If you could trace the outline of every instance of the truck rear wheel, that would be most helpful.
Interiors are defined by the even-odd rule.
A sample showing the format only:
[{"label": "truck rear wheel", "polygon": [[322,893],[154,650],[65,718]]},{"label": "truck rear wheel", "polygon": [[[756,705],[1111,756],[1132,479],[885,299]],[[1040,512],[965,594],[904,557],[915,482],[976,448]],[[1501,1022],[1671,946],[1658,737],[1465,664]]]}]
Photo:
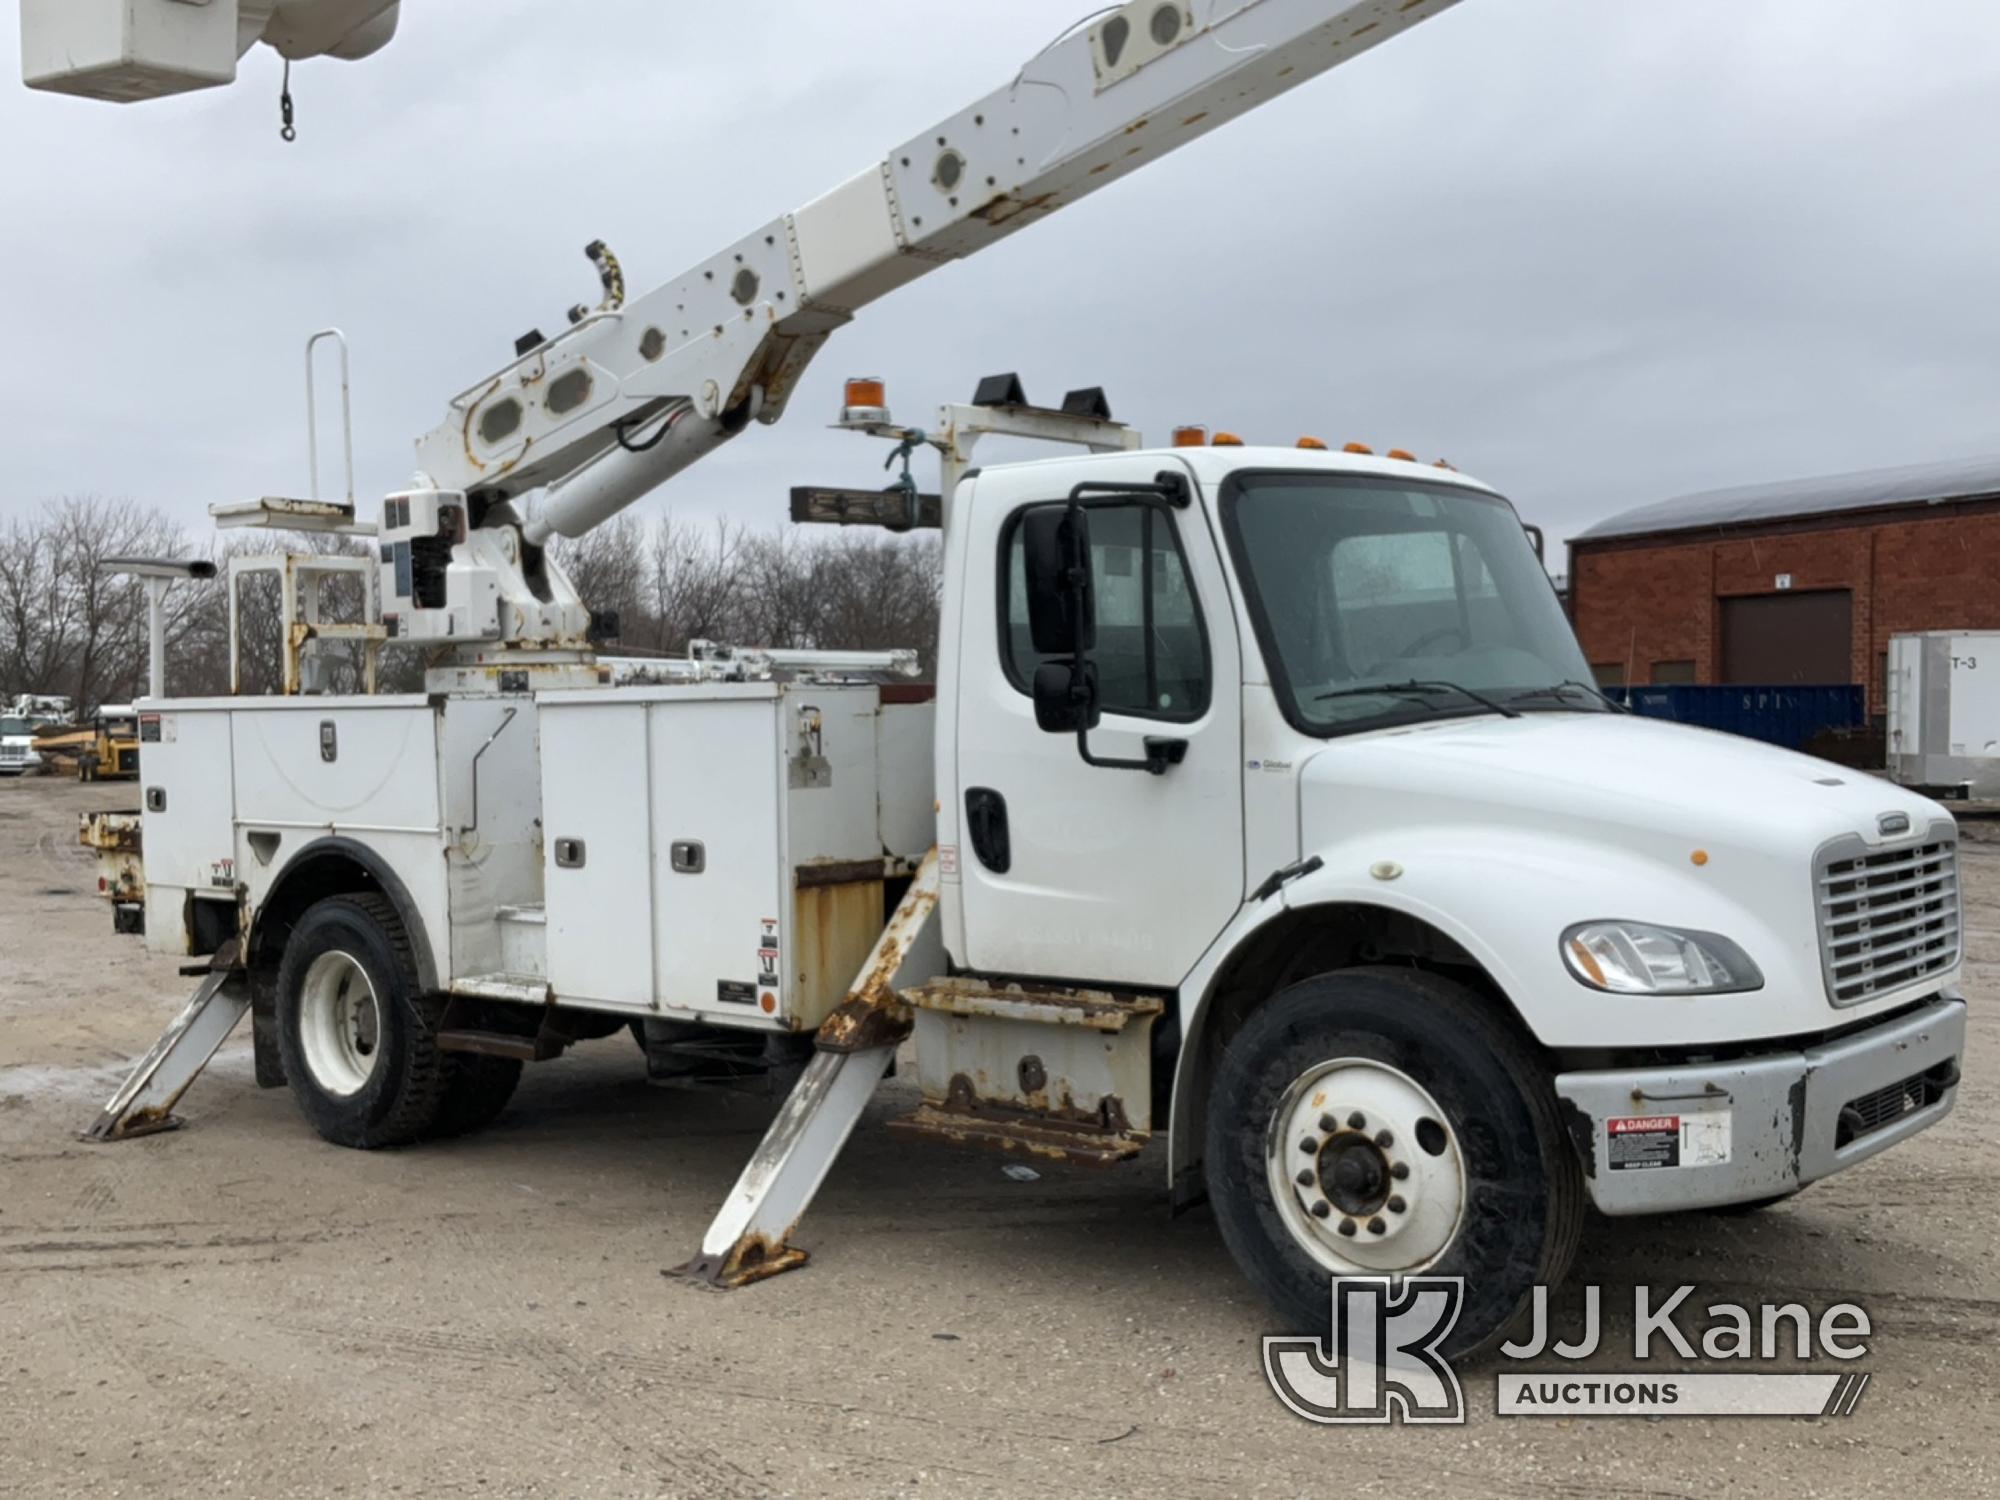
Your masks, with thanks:
[{"label": "truck rear wheel", "polygon": [[279,969],[277,1006],[279,1045],[289,1085],[302,1113],[324,1139],[361,1150],[402,1144],[434,1132],[449,1094],[454,1062],[437,1048],[435,1007],[420,997],[408,941],[391,905],[376,895],[328,897],[308,909],[289,938]]},{"label": "truck rear wheel", "polygon": [[1465,1278],[1465,1297],[1457,1323],[1440,1347],[1448,1355],[1472,1354],[1505,1336],[1537,1284],[1554,1285],[1567,1273],[1583,1223],[1585,1196],[1578,1162],[1563,1135],[1545,1073],[1522,1040],[1475,994],[1420,970],[1358,969],[1307,979],[1272,998],[1227,1045],[1215,1080],[1209,1113],[1205,1171],[1221,1232],[1239,1266],[1294,1332],[1325,1333],[1332,1277],[1418,1275]]}]

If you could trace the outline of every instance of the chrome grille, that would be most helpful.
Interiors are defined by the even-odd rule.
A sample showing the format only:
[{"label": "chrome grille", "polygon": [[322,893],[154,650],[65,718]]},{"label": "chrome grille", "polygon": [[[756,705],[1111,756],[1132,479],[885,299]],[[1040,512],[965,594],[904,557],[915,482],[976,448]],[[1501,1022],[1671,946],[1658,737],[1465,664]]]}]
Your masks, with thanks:
[{"label": "chrome grille", "polygon": [[1873,851],[1856,836],[1823,847],[1814,863],[1822,961],[1828,998],[1836,1006],[1851,1006],[1949,970],[1958,962],[1960,946],[1960,902],[1955,828],[1948,824],[1933,825],[1921,841]]}]

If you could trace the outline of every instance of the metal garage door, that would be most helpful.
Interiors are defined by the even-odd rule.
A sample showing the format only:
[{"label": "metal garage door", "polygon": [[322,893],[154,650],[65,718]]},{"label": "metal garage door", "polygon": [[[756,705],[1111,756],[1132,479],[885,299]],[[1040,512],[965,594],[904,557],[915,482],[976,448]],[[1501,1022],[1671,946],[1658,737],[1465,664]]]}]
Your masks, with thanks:
[{"label": "metal garage door", "polygon": [[1726,684],[1845,684],[1854,680],[1851,657],[1852,631],[1852,595],[1847,589],[1729,598],[1721,600],[1722,652],[1720,680]]}]

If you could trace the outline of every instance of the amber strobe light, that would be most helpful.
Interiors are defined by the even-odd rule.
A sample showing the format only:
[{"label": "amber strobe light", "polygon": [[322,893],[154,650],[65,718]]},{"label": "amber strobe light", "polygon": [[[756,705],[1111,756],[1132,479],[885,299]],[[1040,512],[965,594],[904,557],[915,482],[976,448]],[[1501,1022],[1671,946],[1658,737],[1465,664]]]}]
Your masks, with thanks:
[{"label": "amber strobe light", "polygon": [[841,420],[846,423],[885,422],[889,420],[885,381],[878,377],[860,377],[846,380]]},{"label": "amber strobe light", "polygon": [[1172,430],[1172,446],[1177,448],[1206,446],[1208,441],[1208,430],[1205,425],[1179,425]]}]

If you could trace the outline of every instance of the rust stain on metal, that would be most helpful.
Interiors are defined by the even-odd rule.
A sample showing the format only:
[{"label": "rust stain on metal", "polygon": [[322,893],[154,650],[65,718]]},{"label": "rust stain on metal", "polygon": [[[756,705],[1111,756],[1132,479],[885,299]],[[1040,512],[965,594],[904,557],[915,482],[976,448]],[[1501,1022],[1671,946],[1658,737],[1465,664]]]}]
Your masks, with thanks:
[{"label": "rust stain on metal", "polygon": [[1004,224],[1026,213],[1052,211],[1057,204],[1058,192],[1053,190],[1029,199],[1018,199],[1004,192],[972,212],[972,217],[994,225]]},{"label": "rust stain on metal", "polygon": [[855,875],[858,862],[848,862],[849,867],[801,867],[797,874],[801,887],[795,892],[789,941],[781,957],[789,963],[794,980],[790,1018],[795,1030],[811,1030],[848,997],[852,980],[869,961],[883,926],[884,867],[880,859],[864,863],[866,872],[860,878],[804,880],[807,868],[829,868],[837,874]]},{"label": "rust stain on metal", "polygon": [[140,853],[142,848],[142,833],[136,814],[119,812],[93,812],[80,815],[79,844],[103,853]]},{"label": "rust stain on metal", "polygon": [[1208,111],[1201,111],[1183,119],[1181,123],[1184,128],[1193,126],[1208,117]]},{"label": "rust stain on metal", "polygon": [[1122,1102],[1107,1097],[1102,1112],[1075,1111],[1066,1116],[1035,1115],[977,1102],[966,1104],[954,1079],[953,1098],[944,1105],[923,1104],[910,1115],[887,1122],[887,1128],[894,1133],[1052,1161],[1100,1167],[1132,1158],[1143,1149],[1146,1135],[1127,1129]]},{"label": "rust stain on metal", "polygon": [[792,1231],[789,1227],[783,1234],[775,1237],[754,1233],[747,1234],[733,1246],[726,1257],[703,1256],[663,1273],[696,1281],[719,1288],[735,1289],[804,1265],[809,1258],[808,1253],[784,1243]]},{"label": "rust stain on metal", "polygon": [[1367,24],[1350,33],[1350,38],[1358,38],[1380,27],[1381,22],[1375,21]]},{"label": "rust stain on metal", "polygon": [[[821,1025],[816,1036],[817,1049],[832,1052],[851,1052],[902,1040],[914,1025],[914,1011],[894,989],[895,979],[938,903],[935,849],[927,855],[912,886],[886,928],[882,928],[868,954],[864,971],[857,975],[844,1000]],[[874,885],[824,886],[816,893],[835,900],[849,892],[874,892]]]},{"label": "rust stain on metal", "polygon": [[1125,128],[1124,133],[1130,135],[1144,129],[1150,122],[1149,117],[1142,117]]},{"label": "rust stain on metal", "polygon": [[839,1053],[866,1051],[881,1046],[899,1043],[910,1034],[914,1024],[914,1014],[910,1007],[892,996],[874,1001],[850,999],[828,1016],[816,1033],[815,1044],[818,1050]]},{"label": "rust stain on metal", "polygon": [[1058,1023],[1070,1023],[1105,1031],[1122,1031],[1134,1020],[1164,1014],[1164,1002],[1155,996],[1120,996],[1104,990],[1070,987],[1023,980],[997,987],[982,981],[944,979],[908,990],[909,1001],[922,1009],[962,1015],[989,1015],[993,999],[1047,1008],[1048,1015],[1038,1018]]},{"label": "rust stain on metal", "polygon": [[795,886],[802,891],[821,887],[883,881],[885,872],[884,859],[878,858],[856,860],[813,860],[795,867]]}]

